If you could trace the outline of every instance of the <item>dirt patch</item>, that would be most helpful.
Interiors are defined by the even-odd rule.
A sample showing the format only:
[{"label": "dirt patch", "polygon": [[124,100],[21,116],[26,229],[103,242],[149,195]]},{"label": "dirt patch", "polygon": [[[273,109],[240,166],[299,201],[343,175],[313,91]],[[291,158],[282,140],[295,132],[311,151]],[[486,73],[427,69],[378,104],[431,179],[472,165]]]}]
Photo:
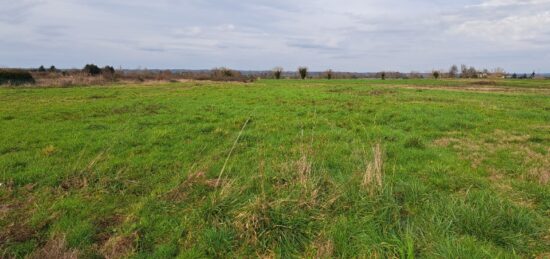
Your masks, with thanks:
[{"label": "dirt patch", "polygon": [[36,233],[36,231],[27,225],[20,221],[15,221],[8,225],[3,227],[3,228],[0,232],[0,244],[11,242],[23,242],[32,238]]},{"label": "dirt patch", "polygon": [[88,187],[88,181],[86,177],[82,176],[75,176],[69,178],[65,180],[59,185],[63,190],[64,191],[76,190],[81,189]]},{"label": "dirt patch", "polygon": [[333,258],[334,254],[334,243],[330,240],[327,239],[323,237],[319,237],[314,243],[314,247],[315,247],[317,252],[316,253],[315,258]]},{"label": "dirt patch", "polygon": [[[534,179],[537,180],[538,180],[539,184],[543,185],[547,185],[550,181],[550,171],[549,167],[542,167],[540,168],[534,168],[529,172],[529,176]],[[550,166],[550,165],[547,164],[547,166]]]},{"label": "dirt patch", "polygon": [[439,139],[438,139],[434,141],[434,145],[440,147],[448,147],[460,142],[460,140],[456,138],[444,137]]},{"label": "dirt patch", "polygon": [[99,243],[103,243],[107,242],[107,240],[111,238],[111,235],[116,227],[120,225],[124,222],[124,217],[120,215],[113,215],[101,218],[95,222],[95,226],[97,226],[98,230],[96,237],[95,235],[95,240]]},{"label": "dirt patch", "polygon": [[394,94],[397,92],[394,90],[389,90],[385,89],[381,90],[382,89],[378,89],[376,90],[372,90],[368,92],[369,95],[374,96],[386,95],[390,94]]},{"label": "dirt patch", "polygon": [[482,86],[496,86],[499,84],[495,81],[488,80],[484,81],[477,81],[469,82],[469,85]]}]

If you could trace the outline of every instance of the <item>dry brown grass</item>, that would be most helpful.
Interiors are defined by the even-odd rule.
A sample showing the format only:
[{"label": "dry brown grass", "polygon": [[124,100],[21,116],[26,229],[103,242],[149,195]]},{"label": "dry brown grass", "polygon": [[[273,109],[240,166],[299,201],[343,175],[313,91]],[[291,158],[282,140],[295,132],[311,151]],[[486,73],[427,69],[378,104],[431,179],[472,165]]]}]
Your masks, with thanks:
[{"label": "dry brown grass", "polygon": [[37,83],[33,86],[44,87],[69,87],[76,86],[99,85],[103,85],[112,83],[116,81],[116,79],[112,77],[102,76],[90,76],[84,73],[77,72],[73,72],[65,75],[58,73],[48,73],[44,74],[38,73],[34,73],[33,76]]},{"label": "dry brown grass", "polygon": [[181,183],[180,185],[168,192],[165,196],[165,198],[169,200],[178,202],[182,201],[187,197],[189,189],[193,186],[199,184],[204,184],[206,180],[206,177],[204,172],[203,171],[199,171],[189,175],[186,180]]},{"label": "dry brown grass", "polygon": [[[436,146],[453,148],[458,151],[461,156],[466,160],[471,161],[472,168],[479,168],[487,158],[501,150],[511,150],[513,155],[520,156],[524,164],[528,166],[528,170],[518,178],[529,181],[536,182],[542,185],[548,184],[550,180],[550,158],[546,155],[534,151],[533,144],[529,143],[530,135],[514,134],[498,129],[493,132],[479,139],[484,139],[487,141],[478,140],[474,140],[466,138],[459,138],[450,136],[437,139],[432,143]],[[493,168],[488,168],[491,173],[490,178],[493,182],[502,180],[506,177]]]},{"label": "dry brown grass", "polygon": [[67,248],[66,241],[64,237],[56,237],[51,239],[42,247],[29,256],[29,258],[34,259],[74,259],[79,258],[79,251],[75,249],[71,249]]},{"label": "dry brown grass", "polygon": [[315,253],[310,257],[315,258],[323,259],[327,258],[333,258],[334,256],[334,249],[335,249],[333,241],[326,238],[327,237],[323,234],[318,236],[315,240],[312,245]]},{"label": "dry brown grass", "polygon": [[42,149],[42,154],[45,156],[50,156],[56,153],[57,149],[54,147],[56,146],[54,146],[50,144],[51,145],[49,145]]},{"label": "dry brown grass", "polygon": [[380,143],[377,143],[372,149],[372,159],[367,164],[366,169],[364,172],[362,182],[362,186],[368,190],[370,194],[373,194],[381,189],[383,185],[383,153],[382,148]]},{"label": "dry brown grass", "polygon": [[108,239],[105,243],[100,250],[102,256],[103,256],[107,259],[111,259],[126,258],[132,254],[135,250],[135,244],[138,237],[137,232],[129,235],[120,235],[114,236]]},{"label": "dry brown grass", "polygon": [[301,158],[296,162],[296,164],[298,175],[298,180],[300,184],[304,187],[306,187],[309,181],[310,176],[312,168],[312,163],[308,161],[308,158],[306,154],[303,154]]},{"label": "dry brown grass", "polygon": [[241,239],[252,245],[257,245],[260,237],[261,231],[271,224],[271,220],[268,213],[269,211],[270,203],[265,200],[261,197],[257,197],[254,201],[251,202],[240,211],[235,217],[234,225],[238,232]]}]

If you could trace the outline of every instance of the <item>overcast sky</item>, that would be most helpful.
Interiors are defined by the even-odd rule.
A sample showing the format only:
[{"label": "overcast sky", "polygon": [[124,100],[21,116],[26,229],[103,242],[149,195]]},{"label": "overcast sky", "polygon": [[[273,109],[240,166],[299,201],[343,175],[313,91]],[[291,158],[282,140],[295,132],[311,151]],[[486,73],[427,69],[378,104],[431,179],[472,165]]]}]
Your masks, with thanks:
[{"label": "overcast sky", "polygon": [[222,66],[248,70],[262,70],[280,66],[290,71],[303,64],[313,70],[331,69],[358,72],[389,70],[412,71],[427,71],[461,63],[487,68],[504,67],[507,71],[522,72],[550,72],[550,0],[339,0],[266,1],[261,0],[48,0],[0,0],[0,67],[31,67],[55,65],[62,68],[82,67],[87,63],[127,68],[174,68],[205,69]]}]

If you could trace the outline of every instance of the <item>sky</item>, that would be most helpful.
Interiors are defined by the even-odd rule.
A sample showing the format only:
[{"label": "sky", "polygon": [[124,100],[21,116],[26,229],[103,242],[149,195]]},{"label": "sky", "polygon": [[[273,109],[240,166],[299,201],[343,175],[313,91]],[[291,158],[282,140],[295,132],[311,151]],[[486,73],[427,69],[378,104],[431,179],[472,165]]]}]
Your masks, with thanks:
[{"label": "sky", "polygon": [[318,71],[329,69],[354,72],[372,72],[386,70],[407,72],[411,71],[426,72],[435,69],[446,69],[453,64],[464,64],[491,69],[500,67],[510,72],[550,72],[550,0],[339,0],[268,1],[264,0],[40,0],[0,0],[0,67],[33,67],[54,65],[59,68],[79,68],[88,63],[133,69],[139,68],[160,69],[208,69],[221,66],[243,70],[267,70],[280,66],[287,70],[295,70],[299,65]]}]

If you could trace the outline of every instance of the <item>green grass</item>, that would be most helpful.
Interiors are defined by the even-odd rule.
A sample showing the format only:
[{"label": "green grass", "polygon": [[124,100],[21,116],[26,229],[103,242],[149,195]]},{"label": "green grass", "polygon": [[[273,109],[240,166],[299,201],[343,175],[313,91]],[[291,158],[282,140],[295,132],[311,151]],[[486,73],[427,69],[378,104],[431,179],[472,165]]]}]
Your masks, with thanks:
[{"label": "green grass", "polygon": [[[23,257],[41,252],[76,253],[85,258],[108,256],[141,258],[178,256],[183,258],[276,256],[281,257],[390,257],[467,258],[548,256],[550,249],[550,190],[548,182],[550,163],[550,81],[524,80],[497,81],[489,86],[466,80],[279,80],[261,80],[251,84],[195,82],[154,85],[117,85],[101,87],[52,88],[0,88],[0,257]],[[378,142],[383,147],[383,186],[364,186],[363,177],[373,157],[372,149]],[[219,185],[217,179],[240,131],[242,133],[229,159]],[[486,91],[471,91],[470,87],[491,87]]]}]

